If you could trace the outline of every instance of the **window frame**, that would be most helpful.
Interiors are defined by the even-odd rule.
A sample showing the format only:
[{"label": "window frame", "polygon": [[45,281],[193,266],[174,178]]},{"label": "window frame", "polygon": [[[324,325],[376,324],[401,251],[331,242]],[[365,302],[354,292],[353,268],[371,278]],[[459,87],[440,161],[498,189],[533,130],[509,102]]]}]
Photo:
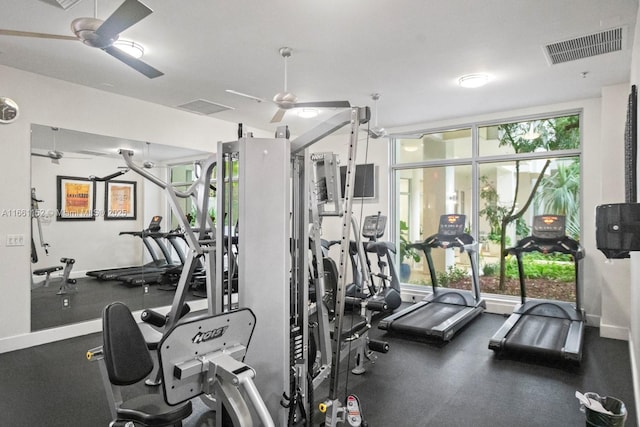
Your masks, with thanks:
[{"label": "window frame", "polygon": [[[488,120],[479,120],[444,126],[429,127],[390,135],[389,140],[389,163],[388,186],[390,190],[388,212],[392,227],[390,227],[391,237],[397,246],[399,239],[399,216],[398,207],[400,193],[399,188],[398,172],[403,170],[466,165],[471,165],[472,201],[470,221],[472,225],[470,233],[477,242],[479,233],[478,226],[480,220],[479,191],[480,165],[499,162],[535,160],[553,158],[557,159],[575,157],[580,160],[580,200],[584,200],[584,159],[583,155],[584,129],[584,111],[582,107],[576,109],[560,110],[551,112],[500,118]],[[579,145],[578,149],[523,153],[500,154],[480,156],[480,147],[479,128],[504,124],[549,119],[577,115],[579,119]],[[410,138],[419,138],[427,134],[450,132],[463,129],[471,129],[472,148],[471,157],[465,158],[439,159],[408,163],[398,163],[399,139]],[[424,287],[415,284],[401,283],[402,288],[424,292]],[[583,240],[583,209],[580,205],[579,219],[580,223],[580,240]],[[511,298],[507,295],[495,294],[488,294],[494,297],[501,298]],[[396,266],[400,261],[396,253]],[[475,254],[478,259],[480,254]]]}]

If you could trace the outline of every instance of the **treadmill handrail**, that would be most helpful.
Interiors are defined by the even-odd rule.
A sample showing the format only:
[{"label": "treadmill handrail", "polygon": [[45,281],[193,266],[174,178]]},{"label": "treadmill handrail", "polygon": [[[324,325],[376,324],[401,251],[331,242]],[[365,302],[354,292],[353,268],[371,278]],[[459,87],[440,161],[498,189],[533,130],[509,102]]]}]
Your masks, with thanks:
[{"label": "treadmill handrail", "polygon": [[426,247],[433,248],[459,248],[463,251],[477,251],[477,243],[473,237],[466,233],[454,236],[447,236],[437,233],[427,237],[423,242],[414,242],[407,245],[408,248],[423,249]]},{"label": "treadmill handrail", "polygon": [[478,244],[472,236],[466,233],[454,236],[448,236],[437,233],[428,237],[422,242],[416,242],[406,245],[409,248],[421,249],[425,256],[429,270],[432,286],[433,294],[436,294],[438,285],[437,275],[431,254],[431,248],[438,248],[446,249],[451,248],[459,248],[461,253],[466,251],[469,257],[470,264],[472,269],[471,280],[471,289],[475,302],[478,303],[481,299],[481,295],[477,271],[477,265],[475,255],[477,252]]},{"label": "treadmill handrail", "polygon": [[584,249],[579,242],[567,236],[557,239],[544,239],[532,236],[528,236],[520,240],[517,245],[506,250],[507,254],[515,255],[517,260],[520,286],[521,292],[521,303],[525,304],[527,297],[523,262],[521,254],[531,252],[538,252],[546,254],[553,253],[560,253],[572,255],[574,262],[576,310],[582,310],[582,306],[580,294],[580,288],[579,284],[581,280],[580,274],[579,263],[585,256]]},{"label": "treadmill handrail", "polygon": [[572,255],[577,260],[584,258],[584,250],[579,242],[567,236],[557,239],[543,239],[529,236],[520,240],[516,246],[507,249],[508,254],[516,255],[528,252],[555,253],[560,253]]}]

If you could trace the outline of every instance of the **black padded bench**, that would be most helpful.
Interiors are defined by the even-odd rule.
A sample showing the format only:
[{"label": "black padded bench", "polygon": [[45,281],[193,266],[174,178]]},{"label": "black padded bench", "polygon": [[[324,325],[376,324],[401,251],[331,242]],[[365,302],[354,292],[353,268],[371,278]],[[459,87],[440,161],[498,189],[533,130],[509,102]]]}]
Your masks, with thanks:
[{"label": "black padded bench", "polygon": [[32,289],[40,287],[48,287],[52,280],[51,275],[53,273],[64,269],[62,276],[62,284],[59,291],[56,293],[59,295],[65,294],[71,290],[76,291],[76,280],[69,278],[75,259],[71,258],[61,258],[60,261],[65,266],[52,266],[33,270],[32,274],[38,276],[45,276],[45,279],[41,282],[36,284],[32,282]]}]

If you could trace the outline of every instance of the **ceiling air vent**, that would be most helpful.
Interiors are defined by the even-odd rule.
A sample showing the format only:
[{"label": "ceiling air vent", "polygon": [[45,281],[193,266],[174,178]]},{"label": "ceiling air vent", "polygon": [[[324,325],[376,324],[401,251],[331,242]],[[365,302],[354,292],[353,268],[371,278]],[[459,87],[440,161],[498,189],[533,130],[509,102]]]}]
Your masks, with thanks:
[{"label": "ceiling air vent", "polygon": [[199,99],[177,106],[178,108],[198,114],[205,115],[209,115],[220,112],[233,109],[234,108],[224,105],[201,99]]},{"label": "ceiling air vent", "polygon": [[567,62],[612,52],[621,51],[623,48],[623,41],[624,27],[616,28],[560,42],[552,43],[545,46],[545,52],[551,65]]},{"label": "ceiling air vent", "polygon": [[56,1],[62,8],[66,10],[83,0],[56,0]]}]

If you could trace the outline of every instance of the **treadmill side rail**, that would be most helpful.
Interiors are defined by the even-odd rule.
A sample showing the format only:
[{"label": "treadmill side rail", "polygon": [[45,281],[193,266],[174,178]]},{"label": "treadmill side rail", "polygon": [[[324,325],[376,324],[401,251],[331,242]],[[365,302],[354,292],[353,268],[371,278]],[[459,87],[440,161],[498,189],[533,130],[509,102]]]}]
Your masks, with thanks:
[{"label": "treadmill side rail", "polygon": [[396,312],[382,319],[378,323],[378,328],[382,330],[391,330],[391,325],[395,320],[404,316],[430,303],[427,299],[421,301],[407,307],[402,310]]},{"label": "treadmill side rail", "polygon": [[429,330],[426,331],[428,335],[438,336],[444,341],[450,341],[458,331],[468,323],[474,319],[484,311],[485,302],[481,300],[481,304],[475,307],[468,307],[460,311],[440,324],[433,327]]},{"label": "treadmill side rail", "polygon": [[514,311],[509,317],[502,325],[498,331],[492,336],[489,342],[489,349],[490,349],[496,352],[499,352],[503,350],[504,344],[506,337],[513,327],[520,319],[521,315],[515,312],[521,307],[517,306]]},{"label": "treadmill side rail", "polygon": [[572,321],[568,332],[564,348],[562,354],[563,359],[577,362],[581,362],[582,354],[582,347],[584,331],[584,321]]}]

